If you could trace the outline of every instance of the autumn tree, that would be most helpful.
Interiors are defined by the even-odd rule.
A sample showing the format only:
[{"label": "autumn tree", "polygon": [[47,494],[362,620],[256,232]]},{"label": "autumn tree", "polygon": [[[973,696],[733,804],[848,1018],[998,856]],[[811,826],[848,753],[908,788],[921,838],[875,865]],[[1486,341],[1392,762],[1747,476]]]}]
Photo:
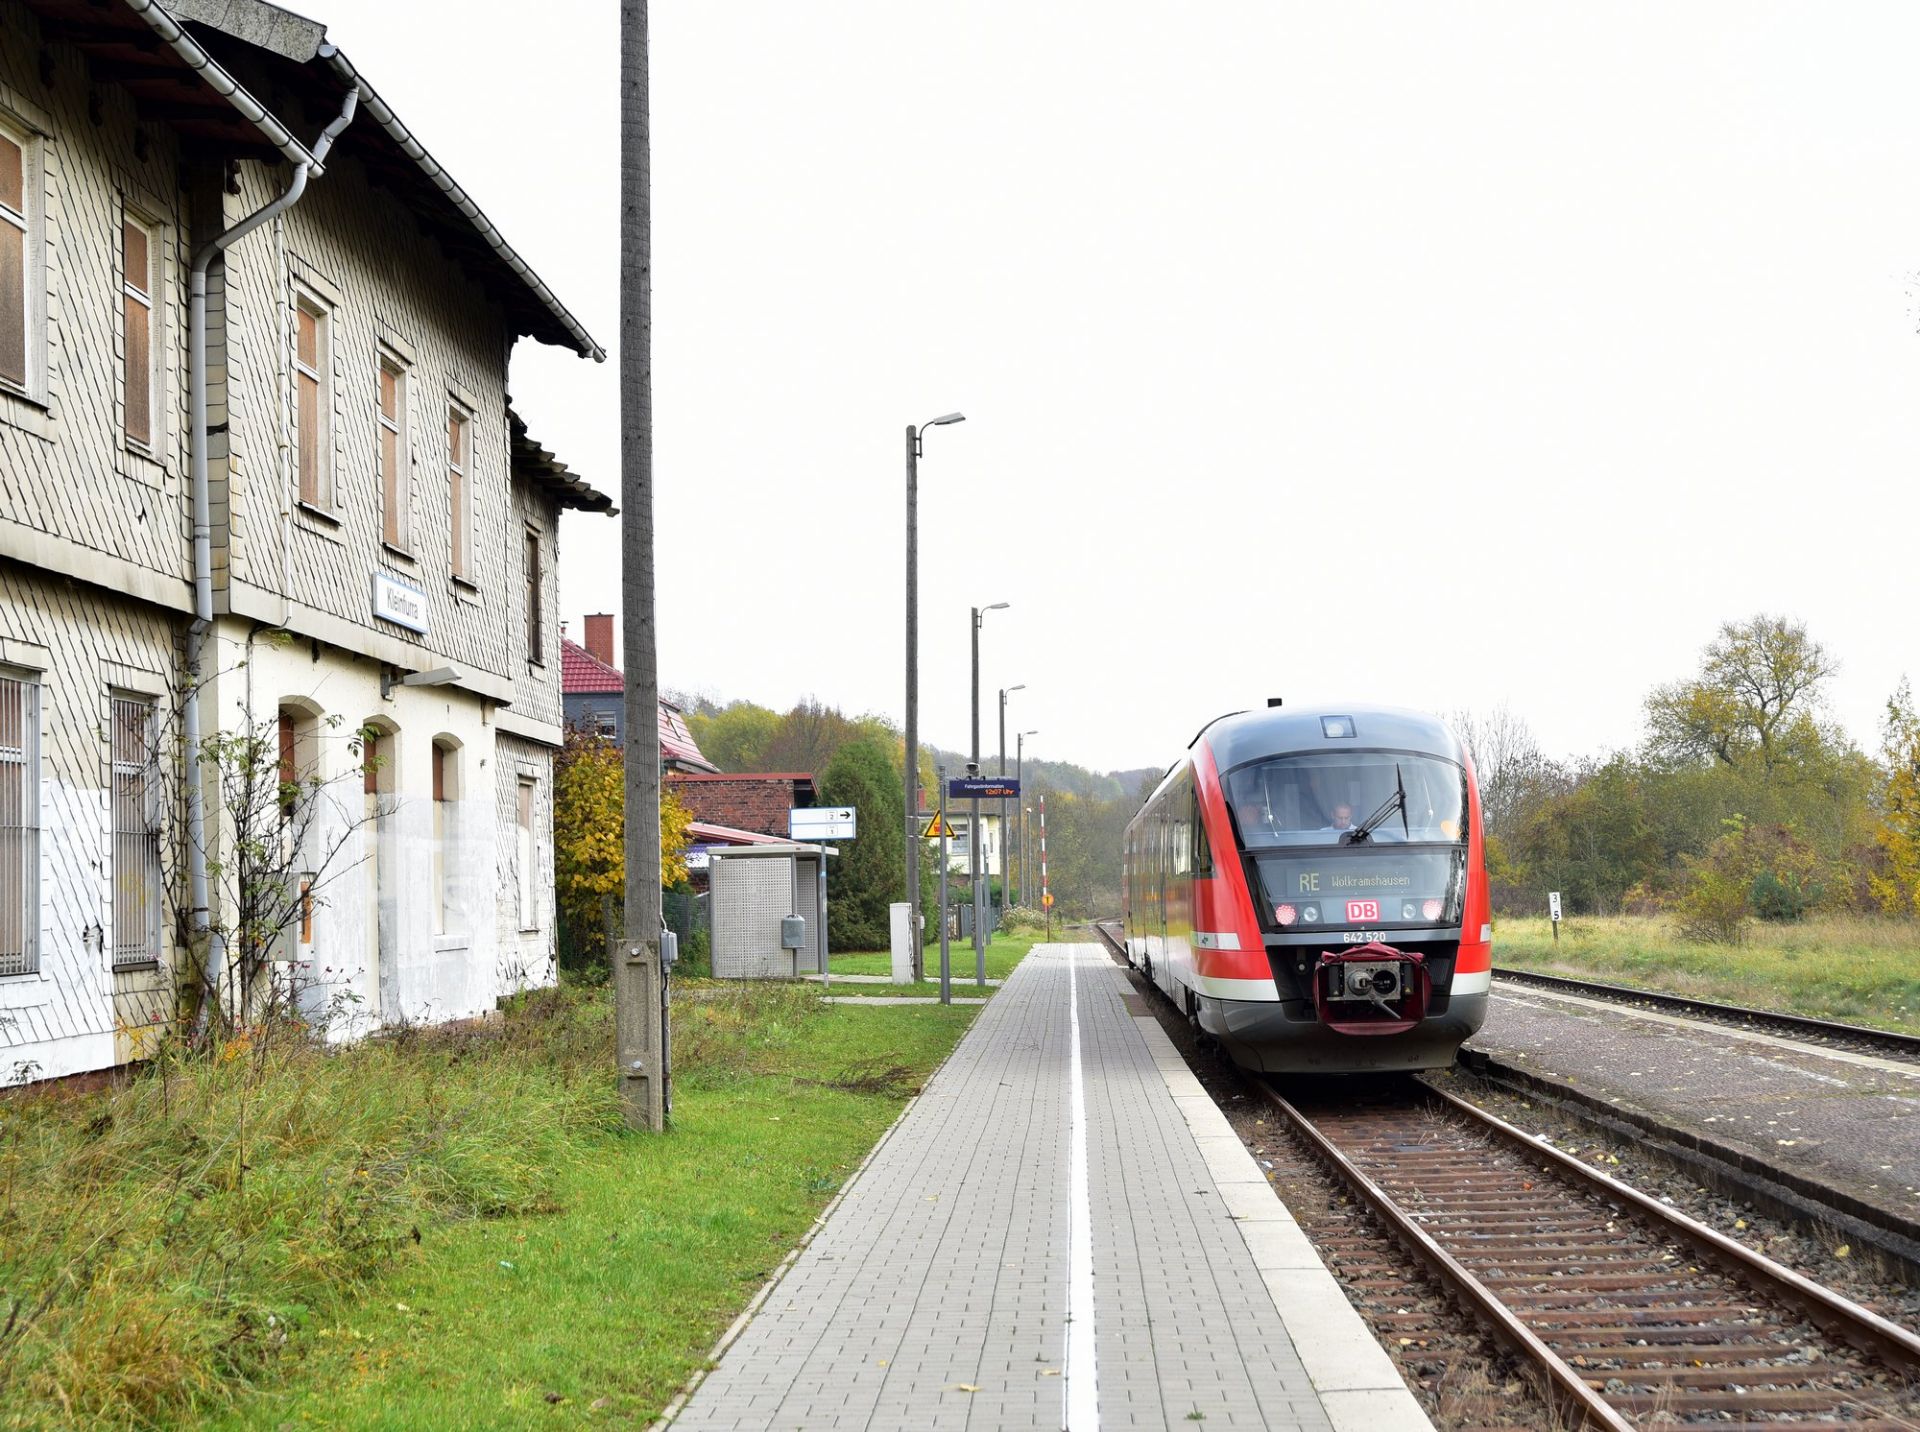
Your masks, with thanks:
[{"label": "autumn tree", "polygon": [[1704,650],[1696,677],[1657,688],[1647,700],[1650,756],[1674,765],[1710,762],[1732,767],[1755,765],[1767,781],[1800,758],[1818,753],[1826,737],[1817,720],[1822,685],[1837,669],[1837,664],[1801,623],[1762,614],[1741,622],[1726,623]]},{"label": "autumn tree", "polygon": [[[556,899],[574,951],[597,953],[605,937],[610,901],[618,905],[624,886],[624,778],[621,747],[603,737],[569,729],[554,769],[554,846]],[[669,787],[661,797],[662,886],[671,889],[687,879],[686,851],[691,813]]]},{"label": "autumn tree", "polygon": [[1886,778],[1881,797],[1881,825],[1874,838],[1886,857],[1886,872],[1869,876],[1869,889],[1887,912],[1911,916],[1920,913],[1920,713],[1916,712],[1909,683],[1905,679],[1888,702],[1883,724],[1883,754],[1886,766]]},{"label": "autumn tree", "polygon": [[827,869],[832,945],[843,950],[886,950],[890,942],[889,906],[903,897],[905,876],[905,834],[900,816],[903,798],[897,755],[885,741],[868,735],[842,744],[820,779],[822,804],[854,808],[858,813],[858,837],[840,844]]}]

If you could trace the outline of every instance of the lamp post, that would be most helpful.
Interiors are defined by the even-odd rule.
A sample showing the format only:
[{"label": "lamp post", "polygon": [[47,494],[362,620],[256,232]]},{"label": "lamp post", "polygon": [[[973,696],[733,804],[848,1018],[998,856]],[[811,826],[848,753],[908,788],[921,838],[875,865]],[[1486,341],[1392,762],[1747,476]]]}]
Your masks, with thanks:
[{"label": "lamp post", "polygon": [[1017,904],[1024,906],[1024,897],[1029,891],[1026,838],[1027,816],[1028,809],[1024,802],[1023,767],[1023,749],[1025,736],[1039,734],[1037,729],[1019,732],[1016,736],[1016,783],[1022,785],[1022,793],[1017,803],[1018,817],[1018,865],[1019,879]]},{"label": "lamp post", "polygon": [[[1006,798],[1002,797],[999,803],[1001,861],[1002,909],[1006,908],[1009,902],[1009,841],[1008,806]],[[999,736],[997,777],[1004,780],[1005,761],[1006,712],[1009,693],[1027,688],[1023,683],[999,689]]]},{"label": "lamp post", "polygon": [[906,675],[905,756],[903,774],[906,839],[906,898],[910,908],[909,929],[912,946],[912,968],[916,981],[924,975],[919,917],[918,738],[917,545],[917,463],[922,450],[925,429],[964,421],[964,415],[956,411],[927,422],[918,429],[910,425],[906,428]]},{"label": "lamp post", "polygon": [[[978,983],[985,987],[985,938],[984,927],[985,907],[982,863],[980,853],[980,801],[975,795],[970,802],[970,867],[973,910],[973,931]],[[980,635],[986,611],[1008,609],[1009,603],[999,602],[971,609],[971,734],[970,775],[977,778],[980,770]]]}]

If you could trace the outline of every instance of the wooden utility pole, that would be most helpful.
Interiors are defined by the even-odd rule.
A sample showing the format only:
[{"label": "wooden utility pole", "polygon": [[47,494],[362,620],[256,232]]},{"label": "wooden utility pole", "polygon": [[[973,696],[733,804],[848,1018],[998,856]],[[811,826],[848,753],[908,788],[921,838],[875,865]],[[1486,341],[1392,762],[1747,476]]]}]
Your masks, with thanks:
[{"label": "wooden utility pole", "polygon": [[658,677],[656,644],[650,360],[650,153],[647,0],[621,0],[621,222],[620,365],[622,544],[625,689],[624,756],[625,788],[625,919],[609,955],[616,1003],[616,1042],[622,1103],[630,1127],[664,1130],[667,1114],[667,1007],[660,951],[662,925]]}]

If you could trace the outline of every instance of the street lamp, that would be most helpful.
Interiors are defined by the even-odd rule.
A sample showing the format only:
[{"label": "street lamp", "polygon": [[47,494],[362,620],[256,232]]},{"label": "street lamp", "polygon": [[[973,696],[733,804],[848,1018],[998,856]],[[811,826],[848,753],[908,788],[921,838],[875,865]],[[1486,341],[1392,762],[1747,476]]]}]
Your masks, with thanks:
[{"label": "street lamp", "polygon": [[1039,734],[1037,728],[1016,733],[1016,783],[1021,785],[1021,795],[1018,803],[1019,857],[1018,868],[1020,877],[1017,904],[1024,906],[1024,897],[1028,893],[1026,832],[1028,808],[1025,803],[1023,777],[1023,749],[1025,736]]},{"label": "street lamp", "polygon": [[918,714],[917,571],[917,463],[922,451],[924,429],[965,421],[963,413],[955,412],[931,420],[918,429],[910,425],[906,428],[906,690],[904,788],[906,835],[906,883],[913,973],[917,981],[924,974],[920,933],[918,866],[919,849]]},{"label": "street lamp", "polygon": [[[1008,832],[1008,808],[1006,798],[1000,800],[999,825],[1002,873],[1002,901],[1003,909],[1009,902],[1009,881],[1010,867],[1007,853],[1009,849]],[[997,776],[1004,780],[1005,770],[1005,719],[1009,693],[1026,689],[1025,683],[999,689],[999,747]]]},{"label": "street lamp", "polygon": [[[984,921],[986,909],[983,869],[980,856],[980,821],[979,798],[971,798],[969,841],[974,919],[973,928],[978,984],[985,987],[985,944]],[[986,612],[1007,609],[1010,603],[998,602],[971,609],[971,746],[970,775],[978,778],[980,767],[980,634]]]}]

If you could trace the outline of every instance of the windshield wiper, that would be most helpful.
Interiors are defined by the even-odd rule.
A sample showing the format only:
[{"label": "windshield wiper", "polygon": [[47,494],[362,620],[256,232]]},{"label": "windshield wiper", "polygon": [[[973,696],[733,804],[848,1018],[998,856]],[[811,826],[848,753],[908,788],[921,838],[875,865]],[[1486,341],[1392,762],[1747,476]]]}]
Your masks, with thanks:
[{"label": "windshield wiper", "polygon": [[1404,837],[1410,839],[1410,831],[1406,815],[1406,798],[1400,765],[1396,762],[1396,792],[1390,796],[1363,822],[1353,830],[1344,834],[1342,843],[1350,845],[1368,842],[1374,830],[1397,810],[1402,820]]}]

